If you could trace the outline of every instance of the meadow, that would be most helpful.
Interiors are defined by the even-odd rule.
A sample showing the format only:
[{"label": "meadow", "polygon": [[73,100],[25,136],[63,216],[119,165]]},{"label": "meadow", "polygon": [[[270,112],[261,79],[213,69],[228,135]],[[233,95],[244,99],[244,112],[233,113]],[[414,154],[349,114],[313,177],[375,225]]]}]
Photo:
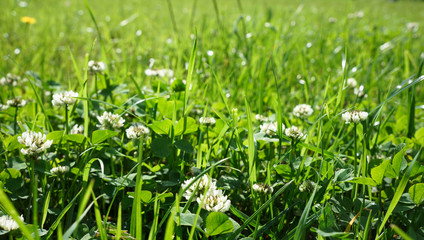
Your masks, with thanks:
[{"label": "meadow", "polygon": [[0,0],[0,239],[245,239],[424,239],[424,96],[423,89],[424,73],[424,1],[346,0],[244,0],[172,0],[142,1]]}]

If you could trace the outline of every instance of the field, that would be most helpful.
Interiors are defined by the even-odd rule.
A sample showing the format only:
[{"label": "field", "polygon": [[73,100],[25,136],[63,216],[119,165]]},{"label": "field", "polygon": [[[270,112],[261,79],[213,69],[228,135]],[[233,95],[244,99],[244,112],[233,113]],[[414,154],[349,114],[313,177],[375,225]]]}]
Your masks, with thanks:
[{"label": "field", "polygon": [[1,0],[0,24],[0,239],[276,239],[424,239],[424,86],[424,1],[276,0],[213,0],[105,1]]}]

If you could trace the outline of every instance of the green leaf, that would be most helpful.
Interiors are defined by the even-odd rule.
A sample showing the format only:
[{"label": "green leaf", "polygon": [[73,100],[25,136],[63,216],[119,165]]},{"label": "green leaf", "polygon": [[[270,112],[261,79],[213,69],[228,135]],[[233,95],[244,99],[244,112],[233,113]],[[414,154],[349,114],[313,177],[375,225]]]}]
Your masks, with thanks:
[{"label": "green leaf", "polygon": [[[196,214],[190,213],[191,212],[188,212],[184,213],[180,213],[180,224],[183,226],[193,226],[194,222],[195,222]],[[203,219],[199,216],[198,215],[196,226],[199,227],[203,223]],[[177,222],[177,218],[176,215],[174,219],[176,223]]]},{"label": "green leaf", "polygon": [[145,203],[149,203],[152,198],[152,194],[151,192],[146,190],[142,190],[140,193],[140,199]]},{"label": "green leaf", "polygon": [[93,144],[97,144],[102,142],[108,139],[117,135],[118,133],[114,131],[108,130],[97,130],[93,132],[92,137],[92,142]]},{"label": "green leaf", "polygon": [[423,145],[424,145],[424,127],[422,128],[421,128],[415,132],[415,137],[420,144]]},{"label": "green leaf", "polygon": [[413,185],[410,187],[408,192],[413,201],[418,205],[424,200],[424,183],[420,183]]},{"label": "green leaf", "polygon": [[184,139],[177,141],[174,143],[175,147],[176,147],[181,150],[188,153],[193,153],[194,151],[194,149],[190,142],[185,139]]},{"label": "green leaf", "polygon": [[381,185],[387,168],[390,163],[388,160],[386,160],[378,166],[371,169],[371,175],[373,180],[375,181],[377,185]]},{"label": "green leaf", "polygon": [[176,125],[174,135],[177,136],[182,134],[186,134],[196,132],[198,129],[198,125],[195,119],[194,119],[190,117],[186,117],[186,125],[184,130],[184,119],[180,119]]},{"label": "green leaf", "polygon": [[163,158],[168,157],[171,152],[170,145],[171,147],[171,142],[169,138],[161,137],[163,138],[157,138],[152,141],[151,146],[151,151],[153,155],[158,157]]},{"label": "green leaf", "polygon": [[283,176],[284,177],[289,178],[293,176],[291,167],[287,164],[280,164],[275,167],[275,169],[278,174]]},{"label": "green leaf", "polygon": [[18,139],[17,141],[18,135],[13,135],[15,136],[10,136],[6,138],[3,142],[3,143],[5,147],[8,151],[12,151],[16,149],[20,148],[24,145],[20,143],[19,144]]},{"label": "green leaf", "polygon": [[234,227],[231,221],[228,216],[223,213],[217,212],[212,212],[207,216],[206,221],[206,232],[208,236],[214,236],[220,234],[227,233],[232,231]]},{"label": "green leaf", "polygon": [[405,148],[404,148],[398,152],[393,158],[392,163],[393,169],[398,177],[401,169],[402,162],[404,157]]},{"label": "green leaf", "polygon": [[354,183],[363,184],[371,186],[377,186],[377,183],[371,178],[358,177],[354,178],[348,181],[349,182]]},{"label": "green leaf", "polygon": [[66,135],[65,139],[68,141],[73,142],[78,144],[82,144],[84,142],[85,138],[85,136],[80,134],[68,134],[70,135]]},{"label": "green leaf", "polygon": [[46,138],[49,140],[53,140],[53,144],[58,144],[62,137],[63,137],[64,133],[64,131],[54,131],[47,134]]},{"label": "green leaf", "polygon": [[410,163],[403,176],[396,190],[392,200],[391,201],[388,209],[385,215],[383,220],[380,225],[378,229],[377,235],[381,235],[380,234],[385,226],[385,224],[395,208],[399,201],[411,175],[411,172],[414,166],[416,161],[420,155],[421,151],[418,151],[418,152],[411,163]]},{"label": "green leaf", "polygon": [[171,120],[167,119],[160,121],[155,121],[151,124],[149,126],[155,133],[165,135],[169,134],[170,130],[171,130],[172,126],[173,125]]}]

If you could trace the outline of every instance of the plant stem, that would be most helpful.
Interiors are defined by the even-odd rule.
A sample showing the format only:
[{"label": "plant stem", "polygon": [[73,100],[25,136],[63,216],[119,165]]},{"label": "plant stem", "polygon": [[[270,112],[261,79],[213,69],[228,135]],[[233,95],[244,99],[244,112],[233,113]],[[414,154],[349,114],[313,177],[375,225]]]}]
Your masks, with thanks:
[{"label": "plant stem", "polygon": [[[357,123],[354,123],[354,176],[357,177],[358,177],[357,162],[357,130]],[[354,186],[353,199],[356,199],[357,197],[358,185],[356,182]]]},{"label": "plant stem", "polygon": [[[33,219],[33,223],[38,229],[38,218],[37,199],[38,192],[37,187],[37,177],[35,174],[35,157],[31,159],[30,160],[30,165],[31,167],[30,172],[31,186],[32,190],[33,206],[32,205],[33,212],[33,216],[32,214]],[[38,230],[35,230],[35,239],[39,239],[38,232]]]},{"label": "plant stem", "polygon": [[15,109],[14,122],[14,135],[18,134],[17,133],[17,118],[18,112],[18,108],[16,105]]},{"label": "plant stem", "polygon": [[69,129],[68,114],[68,106],[69,105],[65,104],[65,134],[68,135],[69,133]]}]

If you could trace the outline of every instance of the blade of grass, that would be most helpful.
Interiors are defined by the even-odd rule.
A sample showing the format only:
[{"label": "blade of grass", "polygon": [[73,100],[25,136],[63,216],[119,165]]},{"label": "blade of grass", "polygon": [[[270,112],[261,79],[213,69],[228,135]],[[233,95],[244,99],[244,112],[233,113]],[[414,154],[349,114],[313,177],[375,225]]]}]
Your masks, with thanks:
[{"label": "blade of grass", "polygon": [[11,216],[14,221],[19,225],[19,229],[22,233],[27,239],[32,240],[34,239],[31,234],[31,232],[27,227],[23,221],[21,219],[19,214],[13,204],[5,193],[1,187],[0,190],[0,205],[2,209],[2,211],[6,213],[10,216]]},{"label": "blade of grass", "polygon": [[247,117],[248,127],[248,154],[249,170],[249,174],[250,186],[251,188],[254,183],[256,183],[256,174],[257,176],[256,170],[255,155],[256,151],[255,140],[254,142],[253,131],[252,122],[250,109],[249,102],[248,104],[246,97],[245,99],[246,113]]},{"label": "blade of grass", "polygon": [[392,200],[386,213],[378,229],[377,236],[379,236],[385,226],[385,224],[391,215],[402,195],[410,177],[413,167],[419,156],[421,152],[421,148],[416,155],[413,160],[409,165],[404,174],[396,190]]},{"label": "blade of grass", "polygon": [[293,182],[293,180],[291,180],[291,181],[287,183],[281,188],[268,200],[254,213],[245,221],[244,222],[241,226],[228,237],[228,240],[232,240],[237,238],[238,235],[242,232],[244,228],[246,228],[249,223],[255,219],[258,214],[259,214],[271,204],[275,199],[279,197],[281,193],[283,193]]}]

